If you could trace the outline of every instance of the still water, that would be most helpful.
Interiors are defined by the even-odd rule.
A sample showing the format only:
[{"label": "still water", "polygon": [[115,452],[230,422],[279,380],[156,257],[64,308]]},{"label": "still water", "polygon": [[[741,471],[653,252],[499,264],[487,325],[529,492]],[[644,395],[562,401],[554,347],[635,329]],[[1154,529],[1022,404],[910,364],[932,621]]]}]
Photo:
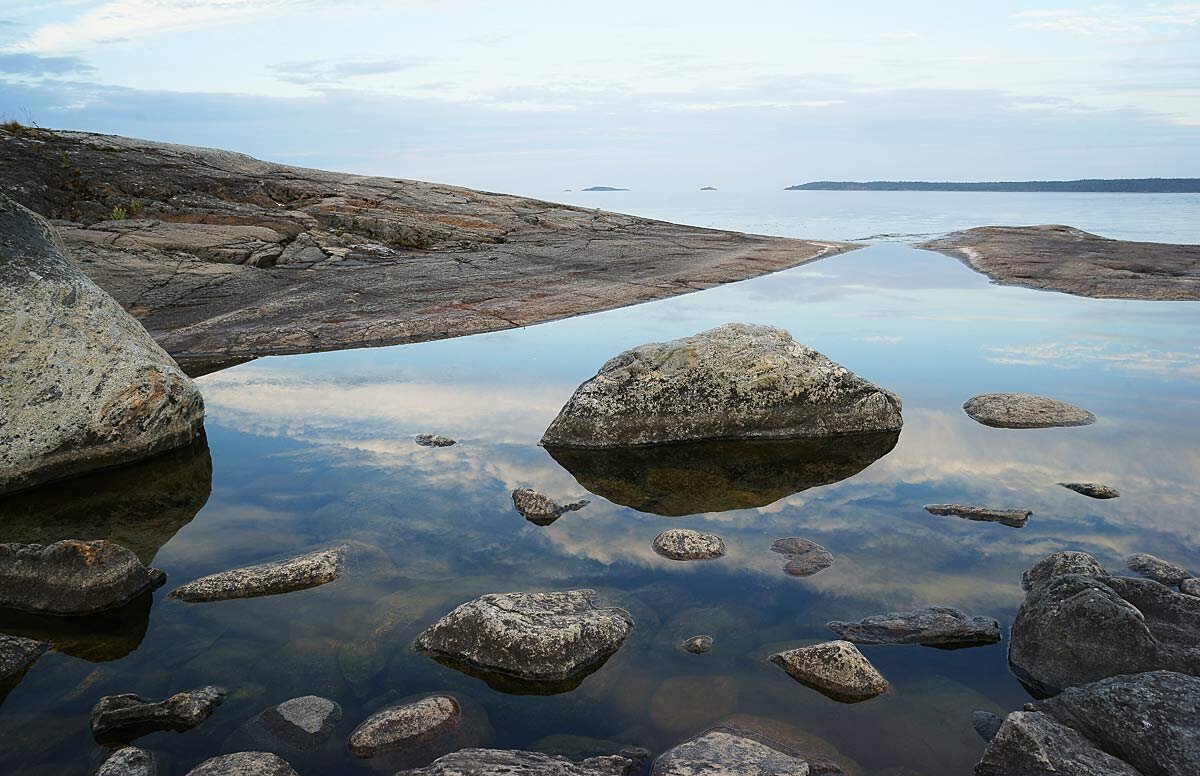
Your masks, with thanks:
[{"label": "still water", "polygon": [[[194,731],[148,735],[136,743],[161,754],[168,774],[181,774],[210,755],[247,748],[237,728],[271,705],[302,694],[324,695],[342,704],[343,721],[321,751],[281,752],[301,774],[385,773],[420,764],[398,757],[357,760],[345,753],[345,737],[368,713],[430,691],[455,693],[472,723],[459,745],[516,747],[581,756],[639,745],[656,753],[732,716],[838,760],[850,774],[968,774],[982,751],[969,712],[1017,710],[1029,696],[1007,670],[1004,644],[950,651],[913,646],[863,647],[893,688],[879,699],[846,706],[799,685],[764,658],[773,651],[832,638],[824,623],[928,604],[948,605],[999,619],[1006,633],[1021,599],[1020,572],[1053,550],[1085,549],[1114,571],[1131,552],[1148,552],[1195,567],[1200,556],[1200,304],[1114,301],[995,286],[951,258],[914,249],[899,238],[804,267],[687,296],[523,329],[417,345],[265,359],[199,378],[208,407],[207,444],[130,469],[0,502],[0,542],[110,537],[168,573],[168,586],[114,614],[83,623],[0,616],[0,630],[54,638],[60,649],[42,658],[0,706],[0,773],[87,774],[105,756],[87,727],[91,706],[102,695],[131,691],[153,699],[209,683],[228,687],[231,697]],[[574,388],[611,356],[638,343],[681,337],[731,320],[774,325],[903,398],[905,426],[896,445],[841,452],[833,463],[799,455],[711,457],[696,474],[623,475],[629,468],[553,458],[536,442]],[[723,199],[677,201],[631,194],[559,194],[592,204],[702,225],[838,239],[933,232],[986,223],[1068,223],[1112,236],[1200,243],[1200,196],[783,193],[774,205]],[[572,691],[547,696],[506,693],[412,651],[414,636],[452,607],[486,592],[585,588],[630,611],[637,625],[622,650]],[[201,575],[341,543],[352,546],[351,573],[331,585],[281,596],[201,605],[165,600],[165,591]],[[1023,431],[984,428],[961,413],[965,398],[992,391],[1029,391],[1077,403],[1099,416],[1090,427]],[[675,563],[652,552],[653,536],[672,526],[715,532],[728,544],[728,556],[713,562]],[[785,536],[812,539],[833,552],[834,565],[810,578],[787,577],[770,543]],[[1025,529],[928,515],[923,503],[958,502],[1034,510]],[[561,502],[590,497],[591,505],[539,527],[515,513],[509,492],[531,486]],[[1121,498],[1097,502],[1058,486],[1059,481],[1097,481],[1118,487]],[[702,632],[715,637],[714,651],[698,657],[678,649],[679,641]],[[446,434],[460,441],[445,450],[417,447],[416,433]]]}]

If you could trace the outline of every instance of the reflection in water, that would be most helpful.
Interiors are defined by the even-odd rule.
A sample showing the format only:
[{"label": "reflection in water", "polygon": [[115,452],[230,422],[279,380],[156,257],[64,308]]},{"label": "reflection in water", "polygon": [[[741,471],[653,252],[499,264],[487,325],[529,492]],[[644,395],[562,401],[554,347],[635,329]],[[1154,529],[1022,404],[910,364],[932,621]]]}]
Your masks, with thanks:
[{"label": "reflection in water", "polygon": [[573,691],[580,686],[587,677],[600,669],[612,655],[606,655],[596,662],[583,668],[577,673],[565,679],[557,680],[530,680],[485,667],[440,653],[430,651],[423,653],[445,666],[481,680],[495,691],[516,695],[556,695]]},{"label": "reflection in water", "polygon": [[146,634],[154,593],[147,591],[122,607],[84,616],[62,616],[42,614],[9,609],[0,609],[0,632],[51,643],[56,651],[94,663],[119,660],[138,648]]},{"label": "reflection in water", "polygon": [[546,447],[551,456],[574,476],[582,487],[615,503],[647,513],[676,516],[764,507],[788,496],[816,487],[831,484],[856,475],[895,448],[900,431],[793,440],[718,441],[608,449]]}]

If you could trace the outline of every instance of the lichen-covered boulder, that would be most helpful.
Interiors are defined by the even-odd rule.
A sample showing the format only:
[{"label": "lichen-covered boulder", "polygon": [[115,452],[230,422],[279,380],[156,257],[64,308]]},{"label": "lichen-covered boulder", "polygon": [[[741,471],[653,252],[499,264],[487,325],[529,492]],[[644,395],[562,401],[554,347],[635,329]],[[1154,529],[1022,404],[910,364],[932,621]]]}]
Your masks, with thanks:
[{"label": "lichen-covered boulder", "polygon": [[656,553],[672,560],[682,561],[715,559],[724,555],[726,551],[725,543],[718,535],[680,528],[663,531],[655,538],[652,545]]},{"label": "lichen-covered boulder", "polygon": [[38,484],[125,463],[188,444],[201,434],[204,406],[198,389],[151,337],[119,304],[94,284],[65,257],[48,222],[0,194],[0,358],[3,389],[0,393],[0,493],[25,489]]},{"label": "lichen-covered boulder", "polygon": [[170,598],[191,602],[208,602],[282,594],[319,586],[338,579],[343,571],[343,563],[347,549],[344,545],[282,560],[224,571],[195,580],[171,591]]},{"label": "lichen-covered boulder", "polygon": [[119,606],[160,585],[166,579],[162,571],[144,566],[132,551],[107,540],[78,541],[64,540],[47,546],[34,544],[0,544],[0,607],[62,615],[81,615]]},{"label": "lichen-covered boulder", "polygon": [[1137,770],[1113,756],[1095,747],[1080,733],[1059,723],[1047,715],[1035,712],[1013,712],[1001,725],[975,769],[975,776],[1142,776]]},{"label": "lichen-covered boulder", "polygon": [[641,763],[641,754],[636,752],[593,757],[577,762],[562,757],[527,751],[467,748],[442,756],[426,767],[400,772],[395,776],[497,776],[501,774],[508,776],[628,776],[636,771]]},{"label": "lichen-covered boulder", "polygon": [[1083,426],[1096,422],[1095,415],[1084,409],[1056,399],[1021,393],[995,393],[976,396],[964,403],[963,408],[967,415],[983,425],[999,428],[1018,429]]},{"label": "lichen-covered boulder", "polygon": [[996,643],[1001,639],[999,623],[993,618],[982,616],[969,616],[954,607],[928,606],[916,610],[875,615],[856,622],[830,621],[827,625],[839,638],[857,644],[917,644],[942,647],[962,647]]},{"label": "lichen-covered boulder", "polygon": [[718,727],[707,731],[665,752],[655,761],[651,776],[699,776],[708,774],[726,776],[760,776],[767,773],[773,776],[809,776],[811,771],[808,763],[804,758],[776,743],[756,739],[740,731]]},{"label": "lichen-covered boulder", "polygon": [[835,700],[850,703],[862,701],[878,696],[888,689],[888,682],[859,650],[851,643],[842,639],[794,649],[771,655],[769,660],[783,668],[791,677]]},{"label": "lichen-covered boulder", "polygon": [[603,448],[703,440],[819,437],[849,433],[894,431],[902,428],[901,400],[795,340],[781,328],[731,323],[687,338],[638,346],[609,360],[594,377],[581,385],[546,431],[541,444],[548,446]]},{"label": "lichen-covered boulder", "polygon": [[273,753],[254,751],[250,752],[239,752],[215,757],[203,762],[188,772],[185,776],[298,776],[295,770],[283,759]]},{"label": "lichen-covered boulder", "polygon": [[414,747],[451,730],[458,724],[461,714],[457,701],[450,696],[438,695],[405,704],[384,709],[372,715],[358,726],[349,737],[348,746],[350,753],[357,757],[373,757],[392,750]]}]

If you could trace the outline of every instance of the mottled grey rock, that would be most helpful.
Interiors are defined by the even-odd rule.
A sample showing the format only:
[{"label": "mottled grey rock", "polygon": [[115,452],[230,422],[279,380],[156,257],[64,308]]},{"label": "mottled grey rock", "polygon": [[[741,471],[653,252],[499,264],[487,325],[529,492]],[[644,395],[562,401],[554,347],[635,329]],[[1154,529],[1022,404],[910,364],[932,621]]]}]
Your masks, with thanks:
[{"label": "mottled grey rock", "polygon": [[322,550],[284,560],[235,569],[207,576],[186,584],[170,592],[170,598],[191,602],[207,602],[281,594],[318,586],[336,580],[342,573],[346,546]]},{"label": "mottled grey rock", "polygon": [[1126,560],[1127,568],[1145,577],[1166,585],[1177,585],[1192,576],[1187,570],[1182,567],[1146,553],[1138,553],[1129,556]]},{"label": "mottled grey rock", "polygon": [[711,651],[714,642],[712,637],[708,635],[699,635],[689,638],[680,644],[681,649],[694,654],[703,654]]},{"label": "mottled grey rock", "polygon": [[481,669],[535,682],[568,681],[584,675],[597,668],[619,649],[632,630],[633,622],[627,611],[613,607],[597,607],[593,590],[575,590],[566,592],[489,594],[462,604],[428,628],[417,639],[417,648]]},{"label": "mottled grey rock", "polygon": [[426,767],[402,772],[395,776],[521,776],[631,776],[641,763],[640,753],[630,753],[633,757],[624,754],[595,757],[576,762],[561,757],[526,751],[469,748],[445,755]]},{"label": "mottled grey rock", "polygon": [[1139,772],[1115,757],[1096,748],[1080,733],[1057,722],[1047,715],[1035,712],[1014,712],[1008,716],[990,743],[975,770],[976,776],[1142,776]]},{"label": "mottled grey rock", "polygon": [[296,772],[285,760],[274,754],[266,752],[239,752],[212,758],[203,762],[188,772],[185,776],[299,776]]},{"label": "mottled grey rock", "polygon": [[1066,488],[1086,496],[1097,499],[1110,499],[1119,497],[1120,493],[1116,489],[1104,484],[1094,483],[1084,483],[1076,482],[1068,483],[1064,482],[1059,484]]},{"label": "mottled grey rock", "polygon": [[160,570],[145,567],[132,551],[106,540],[79,541],[66,539],[47,546],[32,544],[0,544],[0,606],[63,615],[81,615],[119,606],[162,584],[166,577]]},{"label": "mottled grey rock", "polygon": [[456,440],[440,435],[420,434],[415,437],[416,444],[426,447],[446,447],[456,445]]},{"label": "mottled grey rock", "polygon": [[1021,429],[1082,426],[1094,423],[1096,419],[1091,412],[1059,400],[1022,393],[996,393],[976,396],[964,403],[963,408],[967,415],[983,425],[999,428]]},{"label": "mottled grey rock", "polygon": [[1110,574],[1094,557],[1087,553],[1078,551],[1064,551],[1051,554],[1023,573],[1022,578],[1022,588],[1027,591],[1044,584],[1054,577],[1069,574],[1076,574],[1095,577],[1106,577]]},{"label": "mottled grey rock", "polygon": [[832,554],[822,546],[809,540],[801,538],[786,538],[775,540],[771,546],[772,551],[783,555],[789,560],[784,566],[784,571],[790,575],[797,576],[810,576],[831,566],[834,560]]},{"label": "mottled grey rock", "polygon": [[379,711],[360,724],[350,735],[348,744],[350,753],[357,757],[373,757],[388,751],[416,746],[450,731],[458,724],[461,714],[457,700],[448,696],[432,696],[415,702],[389,708]]},{"label": "mottled grey rock", "polygon": [[16,680],[52,646],[50,644],[13,635],[0,634],[0,698],[3,697],[4,690]]},{"label": "mottled grey rock", "polygon": [[794,679],[821,692],[834,700],[846,702],[857,702],[875,697],[888,690],[888,682],[851,642],[839,640],[795,649],[771,655],[769,659],[781,667]]},{"label": "mottled grey rock", "polygon": [[953,516],[975,521],[992,522],[997,522],[1007,526],[1019,528],[1025,526],[1029,517],[1033,514],[1030,510],[1008,509],[996,509],[958,504],[932,504],[925,505],[924,509],[932,514],[942,516]]},{"label": "mottled grey rock", "polygon": [[983,710],[974,710],[972,713],[972,726],[979,736],[986,742],[992,742],[1004,721],[1002,717],[991,712]]},{"label": "mottled grey rock", "polygon": [[156,776],[158,772],[156,761],[153,754],[145,750],[128,746],[117,750],[108,757],[97,772],[96,776]]},{"label": "mottled grey rock", "polygon": [[848,433],[894,431],[902,428],[901,400],[794,340],[788,332],[772,327],[732,323],[680,340],[638,346],[607,361],[595,376],[581,385],[546,431],[541,442],[547,446],[584,447],[611,447],[719,439],[749,439],[817,437]]},{"label": "mottled grey rock", "polygon": [[1179,583],[1179,588],[1182,593],[1193,596],[1200,597],[1200,578],[1188,578]]},{"label": "mottled grey rock", "polygon": [[757,740],[740,731],[718,727],[710,730],[663,753],[654,763],[651,776],[810,776],[810,767],[806,760],[777,744],[773,746],[765,740]]},{"label": "mottled grey rock", "polygon": [[342,716],[342,709],[336,702],[319,696],[309,695],[290,699],[263,712],[252,722],[263,731],[287,746],[300,751],[311,751],[317,749],[330,735]]},{"label": "mottled grey rock", "polygon": [[928,646],[947,647],[973,646],[996,643],[1001,639],[999,623],[993,618],[980,616],[970,617],[954,607],[931,606],[909,611],[875,615],[856,622],[831,621],[826,625],[842,639],[857,644],[919,644]]},{"label": "mottled grey rock", "polygon": [[682,561],[715,559],[724,555],[726,550],[723,540],[717,535],[704,533],[689,529],[669,529],[659,534],[653,541],[653,547],[656,553],[672,560]]},{"label": "mottled grey rock", "polygon": [[88,279],[65,256],[48,222],[0,194],[0,326],[6,334],[0,345],[0,363],[5,363],[0,407],[0,494],[90,471],[126,463],[191,443],[201,432],[205,406],[195,385],[120,305]]},{"label": "mottled grey rock", "polygon": [[92,709],[91,726],[94,737],[99,741],[128,741],[154,731],[165,730],[181,731],[195,727],[208,718],[215,707],[223,702],[226,693],[222,688],[207,686],[195,690],[177,693],[162,701],[156,702],[148,701],[134,694],[122,694],[102,697]]},{"label": "mottled grey rock", "polygon": [[518,488],[511,493],[515,509],[530,522],[544,526],[552,523],[565,513],[581,509],[590,503],[587,499],[561,505],[542,494],[529,488]]}]

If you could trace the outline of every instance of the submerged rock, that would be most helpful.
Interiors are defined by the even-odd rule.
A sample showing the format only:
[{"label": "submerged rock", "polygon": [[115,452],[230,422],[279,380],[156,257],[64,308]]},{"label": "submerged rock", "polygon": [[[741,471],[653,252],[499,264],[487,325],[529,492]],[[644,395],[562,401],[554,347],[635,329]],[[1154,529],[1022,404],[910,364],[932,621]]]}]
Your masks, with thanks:
[{"label": "submerged rock", "polygon": [[212,758],[203,762],[188,772],[185,776],[299,776],[296,772],[285,760],[274,754],[266,752],[239,752]]},{"label": "submerged rock", "polygon": [[1127,568],[1145,577],[1166,585],[1178,585],[1192,576],[1186,569],[1152,555],[1144,553],[1139,553],[1129,556],[1126,560]]},{"label": "submerged rock", "polygon": [[862,701],[878,696],[888,689],[888,682],[856,647],[848,641],[838,640],[772,654],[769,659],[781,667],[793,678],[835,700],[850,703]]},{"label": "submerged rock", "polygon": [[565,513],[581,509],[589,504],[589,500],[582,500],[562,505],[558,504],[544,495],[534,490],[527,488],[520,488],[513,491],[511,495],[516,509],[522,516],[531,522],[543,526],[551,524]]},{"label": "submerged rock", "polygon": [[316,750],[327,740],[342,717],[342,707],[332,700],[314,695],[309,695],[290,699],[264,711],[236,733],[244,740],[254,742],[255,748],[272,749],[281,744],[291,750],[307,752]]},{"label": "submerged rock", "polygon": [[357,727],[350,735],[348,745],[350,753],[357,757],[373,757],[389,751],[420,745],[451,730],[458,724],[461,714],[457,700],[448,696],[434,696],[414,702],[389,708],[375,713]]},{"label": "submerged rock", "polygon": [[24,674],[52,645],[47,643],[21,637],[0,633],[0,702],[19,681]]},{"label": "submerged rock", "polygon": [[144,566],[132,551],[106,540],[79,541],[65,540],[47,546],[32,544],[0,544],[0,606],[59,615],[80,615],[117,607],[162,584],[165,580],[164,572]]},{"label": "submerged rock", "polygon": [[440,435],[420,434],[415,437],[416,444],[426,447],[446,447],[456,445],[456,440]]},{"label": "submerged rock", "polygon": [[168,597],[188,602],[207,602],[281,594],[323,585],[340,577],[347,548],[343,546],[322,550],[289,559],[230,570],[200,578],[171,591]]},{"label": "submerged rock", "polygon": [[822,546],[809,540],[801,538],[785,538],[776,540],[771,544],[771,550],[788,558],[788,562],[783,567],[785,572],[794,576],[810,576],[831,566],[834,560],[832,554]]},{"label": "submerged rock", "polygon": [[631,776],[642,763],[641,752],[593,757],[577,762],[561,757],[526,751],[467,748],[442,756],[426,767],[401,772],[395,776],[497,776],[502,773],[508,776]]},{"label": "submerged rock", "polygon": [[909,611],[871,616],[856,622],[831,621],[826,625],[842,639],[857,644],[917,644],[940,647],[958,647],[991,644],[1001,640],[998,620],[983,616],[970,617],[953,607],[931,606]]},{"label": "submerged rock", "polygon": [[153,754],[145,750],[134,747],[128,746],[117,750],[108,757],[97,772],[95,776],[157,776],[158,771],[156,761]]},{"label": "submerged rock", "polygon": [[1059,400],[1022,393],[996,393],[976,396],[964,403],[963,408],[967,415],[983,425],[1000,428],[1022,429],[1083,426],[1094,423],[1096,419],[1091,412]]},{"label": "submerged rock", "polygon": [[708,635],[698,635],[687,639],[679,646],[686,651],[695,654],[703,654],[711,651],[714,642],[712,637]]},{"label": "submerged rock", "polygon": [[1116,489],[1104,484],[1094,483],[1082,483],[1076,482],[1068,483],[1064,482],[1059,484],[1061,486],[1086,496],[1097,499],[1110,499],[1119,497],[1120,493]]},{"label": "submerged rock", "polygon": [[1111,755],[1097,749],[1080,733],[1057,722],[1047,715],[1035,712],[1014,712],[1007,717],[989,744],[975,770],[976,776],[1118,776],[1143,776],[1134,769]]},{"label": "submerged rock", "polygon": [[416,642],[419,649],[443,658],[451,665],[486,679],[498,674],[527,682],[546,683],[549,691],[568,689],[601,665],[621,647],[633,628],[632,618],[624,609],[597,606],[593,590],[575,590],[565,592],[488,594],[461,605],[421,633]]},{"label": "submerged rock", "polygon": [[715,559],[724,555],[726,550],[723,540],[717,535],[704,533],[688,529],[670,529],[659,534],[653,541],[653,547],[656,553],[670,559],[680,561]]},{"label": "submerged rock", "polygon": [[1095,577],[1110,576],[1106,569],[1090,554],[1078,551],[1065,551],[1054,553],[1044,558],[1022,574],[1022,588],[1027,592],[1046,583],[1055,577],[1070,574],[1076,574]]},{"label": "submerged rock", "polygon": [[923,508],[931,514],[942,516],[954,516],[974,521],[993,522],[998,522],[1006,526],[1019,528],[1025,526],[1029,517],[1033,514],[1031,510],[1008,509],[997,509],[957,504],[930,504]]},{"label": "submerged rock", "polygon": [[772,327],[732,323],[681,340],[643,345],[622,353],[603,365],[597,375],[581,385],[546,431],[541,444],[548,446],[603,448],[706,440],[820,437],[846,433],[896,431],[902,426],[901,400],[792,339],[786,331]]},{"label": "submerged rock", "polygon": [[205,406],[195,385],[120,305],[88,279],[65,256],[48,222],[0,194],[0,325],[6,333],[0,345],[0,361],[7,365],[0,397],[0,494],[99,469],[127,463],[191,443],[201,432]]},{"label": "submerged rock", "polygon": [[995,737],[1001,726],[1003,725],[1004,719],[998,715],[984,710],[974,710],[972,713],[972,726],[979,736],[986,742],[991,742]]},{"label": "submerged rock", "polygon": [[727,776],[808,776],[812,772],[806,759],[778,742],[762,737],[754,737],[745,731],[717,726],[663,753],[654,763],[651,776],[698,776],[704,774]]},{"label": "submerged rock", "polygon": [[207,686],[195,690],[177,693],[162,701],[156,702],[148,701],[134,694],[122,694],[102,697],[93,708],[91,718],[92,732],[97,741],[128,741],[155,731],[164,730],[182,731],[195,727],[208,718],[215,707],[223,702],[226,694],[222,688]]}]

